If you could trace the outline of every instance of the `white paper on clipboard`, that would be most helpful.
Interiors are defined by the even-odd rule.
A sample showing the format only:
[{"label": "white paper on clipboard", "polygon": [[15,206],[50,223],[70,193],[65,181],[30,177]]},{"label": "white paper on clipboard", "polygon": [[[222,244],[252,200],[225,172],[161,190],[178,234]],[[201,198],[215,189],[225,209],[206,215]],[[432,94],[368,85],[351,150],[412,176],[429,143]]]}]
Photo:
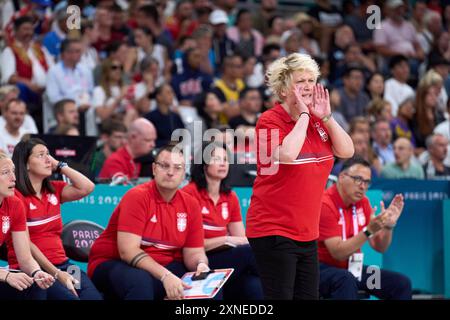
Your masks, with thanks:
[{"label": "white paper on clipboard", "polygon": [[183,275],[182,280],[192,287],[191,289],[184,289],[184,299],[209,299],[214,298],[217,293],[229,278],[234,270],[232,267],[227,269],[215,269],[213,273],[209,274],[206,279],[200,280],[192,281],[192,277],[196,272],[189,272]]}]

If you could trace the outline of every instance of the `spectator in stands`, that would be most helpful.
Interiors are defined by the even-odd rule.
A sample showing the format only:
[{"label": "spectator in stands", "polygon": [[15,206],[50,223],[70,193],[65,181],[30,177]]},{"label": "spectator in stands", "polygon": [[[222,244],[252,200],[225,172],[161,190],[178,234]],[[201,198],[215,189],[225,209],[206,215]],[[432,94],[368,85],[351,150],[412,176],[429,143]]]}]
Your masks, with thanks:
[{"label": "spectator in stands", "polygon": [[227,34],[230,39],[234,42],[236,46],[235,50],[237,54],[238,54],[244,58],[252,56],[260,57],[262,53],[262,49],[264,44],[264,39],[259,31],[252,28],[251,14],[249,10],[244,8],[239,10],[236,19],[236,25],[227,29]]},{"label": "spectator in stands", "polygon": [[323,196],[320,220],[319,254],[320,266],[320,293],[322,297],[336,299],[357,299],[358,290],[363,290],[381,299],[394,300],[409,300],[412,296],[411,281],[404,275],[382,269],[380,271],[380,284],[374,288],[370,287],[368,279],[372,274],[367,268],[360,256],[362,246],[368,241],[371,247],[382,254],[390,247],[393,235],[393,230],[403,210],[404,204],[403,196],[399,194],[395,195],[389,207],[385,208],[381,201],[381,212],[376,218],[366,193],[371,181],[370,164],[357,156],[346,161],[338,177],[337,183],[328,189]]},{"label": "spectator in stands", "polygon": [[131,36],[131,29],[127,24],[127,13],[121,6],[116,3],[115,3],[111,6],[110,10],[112,15],[112,34],[117,35],[117,38],[121,36],[123,40],[129,40]]},{"label": "spectator in stands", "polygon": [[295,21],[298,29],[300,30],[301,34],[300,44],[303,52],[308,54],[316,58],[320,58],[324,56],[323,55],[321,50],[319,44],[314,37],[314,31],[317,27],[317,21],[312,18],[306,13],[300,12],[293,17]]},{"label": "spectator in stands", "polygon": [[146,56],[142,61],[140,67],[141,81],[136,83],[132,84],[130,88],[132,100],[135,101],[134,106],[140,116],[142,116],[154,110],[156,107],[154,99],[153,99],[156,88],[165,82],[160,82],[161,78],[158,78],[159,70],[159,65],[157,60],[150,56]]},{"label": "spectator in stands", "polygon": [[362,48],[365,52],[374,50],[373,37],[373,28],[368,28],[367,24],[369,16],[368,7],[375,4],[375,1],[371,0],[360,0],[359,5],[353,13],[345,16],[344,19],[344,23],[349,26],[350,26],[355,36],[355,40],[360,44]]},{"label": "spectator in stands", "polygon": [[309,15],[317,20],[320,24],[320,35],[321,33],[320,46],[323,52],[329,52],[329,47],[330,41],[332,36],[336,30],[343,22],[343,17],[342,13],[336,6],[332,4],[330,0],[317,0],[308,12]]},{"label": "spectator in stands", "polygon": [[392,144],[392,132],[390,126],[389,120],[378,120],[373,124],[372,133],[373,144],[372,145],[374,151],[379,158],[382,166],[395,161],[394,152],[394,148]]},{"label": "spectator in stands", "polygon": [[125,37],[122,33],[113,32],[112,25],[113,27],[112,12],[108,8],[102,7],[96,7],[94,23],[98,28],[99,34],[98,40],[93,45],[99,53],[101,57],[104,57],[106,48],[115,41],[123,41]]},{"label": "spectator in stands", "polygon": [[91,117],[95,119],[95,123],[89,124],[94,127],[91,135],[96,136],[98,135],[98,127],[102,121],[110,117],[114,117],[123,121],[125,125],[129,125],[137,116],[137,113],[134,107],[134,100],[129,95],[130,87],[125,85],[123,82],[123,66],[119,61],[110,59],[109,58],[104,60],[103,59],[101,76],[99,85],[94,88],[92,99],[92,110],[87,111],[95,114]]},{"label": "spectator in stands", "polygon": [[188,49],[183,58],[183,70],[177,74],[173,76],[171,84],[181,105],[191,106],[195,96],[203,91],[207,91],[212,85],[212,77],[200,70],[201,56],[199,49],[198,48]]},{"label": "spectator in stands", "polygon": [[392,114],[395,115],[397,114],[398,106],[402,102],[407,98],[414,95],[414,91],[412,87],[407,84],[410,74],[410,68],[408,64],[408,60],[405,56],[397,55],[390,58],[389,66],[392,76],[393,77],[385,81],[384,90],[384,99],[390,102],[392,107]]},{"label": "spectator in stands", "polygon": [[422,168],[418,163],[413,160],[414,153],[414,149],[409,139],[401,137],[394,141],[394,146],[395,162],[387,164],[383,168],[381,172],[381,178],[394,179],[410,178],[417,179],[424,179],[424,172]]},{"label": "spectator in stands", "polygon": [[202,122],[203,131],[207,129],[213,128],[217,128],[220,124],[219,117],[223,110],[223,105],[218,97],[216,92],[209,90],[211,91],[204,92],[197,96],[194,102],[198,114]]},{"label": "spectator in stands", "polygon": [[369,118],[371,123],[374,123],[379,120],[387,120],[385,121],[391,122],[393,119],[391,108],[392,108],[389,102],[383,99],[374,99],[368,104],[367,111]]},{"label": "spectator in stands", "polygon": [[160,82],[166,81],[170,81],[171,76],[170,71],[172,67],[172,63],[169,59],[169,57],[165,47],[160,44],[154,42],[153,34],[152,36],[150,29],[138,27],[133,32],[134,36],[134,40],[136,44],[136,48],[130,50],[129,54],[134,56],[135,60],[133,70],[138,71],[140,64],[146,56],[150,56],[156,59],[158,62],[159,69],[157,81]]},{"label": "spectator in stands", "polygon": [[[350,131],[350,136],[352,140],[355,150],[354,155],[362,158],[370,164],[371,173],[373,177],[378,177],[382,169],[381,163],[379,159],[373,150],[370,144],[370,141],[363,132],[354,131]],[[336,162],[332,170],[331,174],[337,176],[338,176],[342,169],[345,160],[341,160]]]},{"label": "spectator in stands", "polygon": [[361,69],[357,67],[350,67],[345,71],[343,80],[344,86],[335,90],[339,94],[341,103],[338,109],[343,115],[347,121],[350,121],[353,117],[365,115],[367,111],[367,106],[370,100],[366,93],[363,91],[364,83],[364,77],[363,73]]},{"label": "spectator in stands", "polygon": [[95,178],[99,175],[100,171],[104,164],[105,160],[109,157],[126,143],[126,139],[127,129],[125,125],[121,121],[109,118],[105,120],[101,123],[100,130],[100,146],[96,150],[92,158],[90,166],[90,170]]},{"label": "spectator in stands", "polygon": [[429,54],[435,42],[439,37],[442,31],[442,18],[440,14],[434,11],[430,10],[425,13],[423,24],[424,22],[424,30],[418,34],[418,40],[421,47],[425,55]]},{"label": "spectator in stands", "polygon": [[201,56],[201,60],[202,62],[200,66],[200,70],[212,76],[216,73],[215,66],[215,61],[214,52],[212,46],[212,41],[213,33],[212,28],[208,25],[201,25],[192,33],[192,37],[196,43],[195,47],[199,49]]},{"label": "spectator in stands", "polygon": [[410,97],[401,102],[398,109],[396,118],[391,121],[391,129],[394,142],[398,137],[403,137],[411,141],[412,146],[415,148],[416,144],[412,128],[412,121],[414,117],[415,111],[414,103],[416,101],[413,97]]},{"label": "spectator in stands", "polygon": [[52,134],[56,133],[57,128],[61,126],[68,126],[66,125],[78,127],[79,125],[79,116],[76,104],[74,100],[70,99],[63,99],[58,101],[53,108],[55,112],[55,117],[57,121],[57,125],[49,129],[48,133]]},{"label": "spectator in stands", "polygon": [[141,164],[135,161],[136,158],[149,154],[155,146],[156,137],[156,130],[153,124],[145,118],[138,118],[132,122],[128,130],[126,144],[113,153],[106,159],[102,168],[99,174],[99,178],[106,179],[115,179],[121,177],[128,179],[137,179],[141,171]]},{"label": "spectator in stands", "polygon": [[83,53],[81,57],[80,63],[85,66],[89,68],[90,70],[94,71],[95,67],[99,64],[99,56],[97,50],[92,45],[97,41],[99,36],[99,32],[97,27],[92,21],[86,20],[81,21],[81,41],[83,45]]},{"label": "spectator in stands", "polygon": [[334,68],[334,78],[335,80],[333,84],[336,87],[340,87],[342,84],[341,79],[347,69],[353,66],[360,67],[363,72],[365,78],[371,74],[376,71],[376,66],[373,60],[364,54],[359,44],[355,42],[348,45],[344,50],[344,60],[340,61],[339,65]]},{"label": "spectator in stands", "polygon": [[215,0],[214,3],[215,7],[222,10],[226,12],[228,16],[229,22],[228,26],[230,27],[234,25],[235,25],[237,10],[236,6],[237,2],[237,0]]},{"label": "spectator in stands", "polygon": [[[125,43],[117,41],[115,41],[106,47],[106,56],[102,57],[98,56],[103,59],[107,58],[118,61],[124,66],[123,75],[123,80],[125,84],[130,84],[134,75],[132,74],[133,70],[132,71],[134,60],[133,55],[129,53],[132,49]],[[100,81],[101,71],[101,64],[99,64],[95,67],[94,71],[94,79],[95,85],[98,85]]]},{"label": "spectator in stands", "polygon": [[306,53],[306,51],[302,49],[301,45],[301,41],[302,37],[300,30],[296,28],[292,28],[294,29],[290,29],[283,32],[280,39],[280,44],[282,47],[282,55],[284,56],[288,55],[292,53]]},{"label": "spectator in stands", "polygon": [[20,92],[19,98],[27,104],[29,112],[37,122],[37,126],[41,126],[42,112],[42,98],[41,96],[44,91],[47,79],[47,74],[49,69],[53,64],[53,59],[46,49],[37,42],[33,41],[33,19],[29,17],[25,16],[14,20],[14,40],[10,45],[3,50],[0,59],[1,82],[4,84],[14,84],[19,88]]},{"label": "spectator in stands", "polygon": [[424,18],[425,14],[427,11],[427,5],[425,0],[418,0],[417,2],[416,0],[412,7],[412,13],[410,21],[412,23],[416,30],[417,34],[421,33],[424,29]]},{"label": "spectator in stands", "polygon": [[82,45],[79,39],[65,39],[61,44],[61,61],[50,68],[47,79],[46,93],[50,104],[53,105],[63,99],[71,99],[75,101],[79,112],[81,125],[80,130],[82,134],[94,132],[95,128],[85,126],[86,123],[91,123],[95,121],[93,113],[85,113],[91,106],[91,96],[94,85],[91,71],[85,66],[79,63],[81,58],[82,50]]},{"label": "spectator in stands", "polygon": [[214,90],[217,94],[219,98],[224,105],[224,110],[223,115],[221,118],[221,123],[227,123],[230,118],[239,115],[240,112],[238,104],[239,96],[240,92],[245,88],[245,84],[243,81],[243,59],[238,55],[233,55],[225,58],[223,66],[223,70],[222,77],[217,80],[214,84]]},{"label": "spectator in stands", "polygon": [[138,7],[136,18],[137,24],[139,27],[143,27],[148,28],[151,32],[155,40],[155,43],[158,43],[164,46],[168,50],[169,57],[173,57],[174,49],[174,40],[169,30],[166,29],[164,25],[164,20],[163,16],[159,14],[156,6],[152,4],[145,3]]},{"label": "spectator in stands", "polygon": [[437,110],[438,96],[436,88],[432,86],[419,85],[417,91],[415,102],[415,109],[416,111],[412,127],[414,136],[416,143],[416,148],[415,152],[417,156],[425,150],[426,146],[425,142],[427,137],[432,134],[433,130],[437,125]]},{"label": "spectator in stands", "polygon": [[58,125],[55,130],[54,133],[54,134],[58,135],[75,136],[80,136],[80,133],[78,127],[74,125],[66,124],[62,124],[64,125]]},{"label": "spectator in stands", "polygon": [[45,300],[47,296],[47,288],[53,284],[54,278],[50,275],[42,271],[30,252],[29,241],[27,232],[26,215],[23,205],[20,200],[14,196],[14,188],[16,180],[14,170],[14,165],[9,156],[0,151],[0,213],[2,224],[2,231],[0,234],[0,247],[9,239],[9,244],[17,257],[19,267],[22,272],[12,272],[7,268],[0,268],[0,300]]},{"label": "spectator in stands", "polygon": [[166,27],[171,34],[173,39],[177,41],[184,36],[188,36],[192,35],[193,31],[198,27],[198,22],[195,18],[194,14],[193,5],[190,0],[180,0],[176,5],[174,15],[170,17],[166,20]]},{"label": "spectator in stands", "polygon": [[[200,205],[203,220],[204,244],[210,267],[214,269],[228,267],[235,268],[232,276],[224,289],[224,299],[232,299],[259,300],[264,299],[260,280],[258,275],[254,256],[245,234],[238,197],[227,184],[227,178],[229,171],[229,161],[231,154],[225,144],[214,142],[204,144],[197,158],[202,160],[191,167],[191,182],[182,190],[193,196]],[[214,251],[225,245],[229,247],[219,251]]]},{"label": "spectator in stands", "polygon": [[362,116],[358,116],[353,118],[350,122],[349,131],[350,135],[352,133],[361,133],[368,142],[370,142],[370,122],[368,118]]},{"label": "spectator in stands", "polygon": [[425,174],[425,179],[437,179],[446,177],[450,176],[450,167],[445,165],[443,161],[447,158],[448,146],[449,141],[446,136],[438,134],[434,134],[427,137],[426,144],[429,155],[429,159],[423,167]]},{"label": "spectator in stands", "polygon": [[[19,90],[17,86],[13,85],[7,85],[0,87],[0,111],[2,114],[0,117],[0,128],[5,126],[6,121],[3,115],[5,111],[6,106],[10,101],[14,99],[18,99],[19,95]],[[33,118],[27,113],[25,116],[23,126],[22,124],[23,130],[33,134],[37,134],[38,130],[35,122]]]},{"label": "spectator in stands", "polygon": [[336,31],[334,35],[334,39],[332,48],[328,51],[322,51],[328,53],[328,59],[330,62],[330,74],[329,78],[332,84],[337,80],[335,74],[335,70],[343,63],[345,55],[344,50],[351,44],[355,42],[354,34],[351,28],[346,25],[341,25]]},{"label": "spectator in stands", "polygon": [[239,139],[249,139],[249,142],[252,143],[254,137],[256,124],[262,109],[262,99],[260,91],[256,88],[252,88],[248,87],[243,90],[240,95],[240,99],[239,103],[240,107],[240,115],[236,117],[230,119],[229,124],[232,129],[236,130],[238,141],[244,141]]},{"label": "spectator in stands", "polygon": [[366,91],[368,95],[371,100],[379,99],[383,99],[384,91],[384,77],[381,73],[377,72],[373,72],[367,79],[366,84]]},{"label": "spectator in stands", "polygon": [[156,148],[159,148],[167,144],[172,141],[171,137],[173,132],[178,129],[183,129],[184,125],[179,114],[172,111],[174,100],[174,93],[172,87],[168,84],[164,84],[156,89],[155,94],[156,104],[157,108],[144,116],[155,126],[157,135],[156,144]]},{"label": "spectator in stands", "polygon": [[226,31],[228,22],[228,17],[225,11],[216,9],[210,15],[209,21],[213,28],[212,49],[213,47],[215,65],[216,75],[220,73],[225,57],[234,54],[235,50],[235,44],[232,40],[228,38]]},{"label": "spectator in stands", "polygon": [[386,6],[388,17],[382,21],[379,29],[375,29],[373,35],[377,53],[388,59],[397,55],[402,55],[408,58],[410,63],[415,67],[413,70],[413,74],[417,74],[417,61],[424,59],[424,53],[419,42],[418,36],[412,23],[404,19],[406,7],[402,0],[387,0]]},{"label": "spectator in stands", "polygon": [[450,60],[449,60],[435,56],[428,61],[428,65],[430,69],[424,76],[421,80],[429,78],[437,88],[439,93],[438,100],[438,110],[445,113],[446,109],[447,103],[449,99],[449,94],[446,88],[446,83],[450,82],[450,76],[449,78],[450,70]]},{"label": "spectator in stands", "polygon": [[265,40],[265,45],[270,44],[280,44],[282,34],[283,34],[285,27],[284,28],[285,22],[284,24],[285,21],[283,17],[278,15],[274,15],[269,19],[268,23],[269,29],[268,34],[264,36]]},{"label": "spectator in stands", "polygon": [[208,260],[204,250],[204,245],[201,210],[194,198],[178,188],[185,176],[185,165],[184,156],[177,147],[167,146],[159,150],[153,165],[154,180],[136,187],[127,192],[114,211],[107,228],[95,242],[90,252],[88,268],[88,274],[106,297],[113,297],[130,300],[162,300],[165,296],[169,299],[182,299],[184,288],[190,288],[180,278],[186,271],[194,271],[198,274],[205,271],[209,271]]},{"label": "spectator in stands", "polygon": [[[28,230],[31,243],[31,251],[36,260],[43,269],[58,280],[47,290],[48,300],[102,300],[101,296],[85,273],[80,271],[80,279],[76,280],[66,271],[73,266],[65,253],[61,237],[63,226],[61,215],[61,203],[79,200],[92,192],[95,186],[89,179],[70,167],[64,162],[55,160],[50,154],[44,142],[39,139],[33,138],[27,140],[23,140],[16,146],[12,159],[14,163],[16,176],[18,177],[15,194],[22,202],[26,212]],[[61,181],[49,181],[50,177],[54,171],[65,175],[70,180],[71,184]],[[11,268],[17,268],[17,257],[11,249],[8,253],[8,263]],[[80,286],[75,289],[75,284]]]},{"label": "spectator in stands", "polygon": [[67,11],[66,13],[66,8],[61,8],[54,13],[54,21],[52,25],[52,31],[49,32],[43,37],[42,42],[43,45],[53,57],[55,60],[59,57],[60,51],[61,42],[66,38],[69,30],[67,26],[68,16]]},{"label": "spectator in stands", "polygon": [[10,156],[12,156],[14,148],[17,144],[21,140],[23,136],[30,133],[23,126],[25,116],[26,112],[26,106],[24,102],[18,99],[12,99],[5,107],[3,116],[5,120],[5,124],[0,128],[0,150],[2,150]]},{"label": "spectator in stands", "polygon": [[270,28],[270,22],[274,17],[276,13],[278,4],[278,0],[262,0],[260,5],[257,10],[253,13],[252,18],[252,24],[254,28],[258,31],[264,36],[268,36]]}]

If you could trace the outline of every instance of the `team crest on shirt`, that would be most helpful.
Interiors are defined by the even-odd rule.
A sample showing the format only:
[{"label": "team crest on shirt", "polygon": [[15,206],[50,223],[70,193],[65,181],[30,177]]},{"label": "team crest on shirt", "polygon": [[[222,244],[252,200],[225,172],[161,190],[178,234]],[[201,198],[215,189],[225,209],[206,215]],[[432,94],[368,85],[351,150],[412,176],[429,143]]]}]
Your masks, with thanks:
[{"label": "team crest on shirt", "polygon": [[48,196],[47,194],[48,202],[49,202],[53,205],[56,206],[58,204],[58,200],[56,196],[53,194],[49,194]]},{"label": "team crest on shirt", "polygon": [[184,232],[186,228],[187,224],[187,214],[185,213],[177,213],[177,228],[179,232]]},{"label": "team crest on shirt", "polygon": [[10,220],[9,216],[3,216],[2,219],[2,233],[5,234],[7,233],[10,228]]},{"label": "team crest on shirt", "polygon": [[360,208],[356,211],[358,219],[358,223],[360,226],[365,225],[366,221],[366,219],[363,208]]},{"label": "team crest on shirt", "polygon": [[209,214],[209,210],[204,206],[202,209],[201,213],[204,214]]},{"label": "team crest on shirt", "polygon": [[36,210],[37,208],[34,204],[30,202],[29,209],[32,210]]},{"label": "team crest on shirt", "polygon": [[229,216],[228,205],[227,203],[222,203],[222,216],[224,220],[227,220],[228,216]]},{"label": "team crest on shirt", "polygon": [[149,220],[153,223],[157,223],[157,218],[155,213],[152,218]]}]

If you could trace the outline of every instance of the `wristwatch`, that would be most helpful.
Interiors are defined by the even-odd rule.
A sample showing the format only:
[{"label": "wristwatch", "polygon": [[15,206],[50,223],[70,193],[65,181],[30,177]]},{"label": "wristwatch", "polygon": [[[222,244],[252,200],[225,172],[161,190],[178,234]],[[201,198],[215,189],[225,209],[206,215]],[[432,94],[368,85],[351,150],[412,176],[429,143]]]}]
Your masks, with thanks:
[{"label": "wristwatch", "polygon": [[62,161],[60,161],[57,166],[56,168],[56,172],[59,173],[61,173],[62,168],[67,167],[68,167],[68,164],[66,162]]},{"label": "wristwatch", "polygon": [[374,235],[368,230],[367,226],[362,229],[363,233],[368,237],[366,238],[370,238]]},{"label": "wristwatch", "polygon": [[325,116],[321,119],[323,123],[326,123],[328,120],[329,122],[329,120],[332,116],[331,112],[330,114],[329,114]]}]

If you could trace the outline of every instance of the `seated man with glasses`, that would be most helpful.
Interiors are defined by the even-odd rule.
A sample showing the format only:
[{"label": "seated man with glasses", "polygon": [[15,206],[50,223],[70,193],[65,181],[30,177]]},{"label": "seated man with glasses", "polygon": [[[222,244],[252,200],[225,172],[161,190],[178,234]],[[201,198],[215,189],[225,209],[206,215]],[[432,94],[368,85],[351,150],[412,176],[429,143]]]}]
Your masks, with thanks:
[{"label": "seated man with glasses", "polygon": [[183,298],[183,290],[190,287],[180,279],[185,272],[190,271],[202,272],[209,271],[208,259],[205,253],[201,211],[198,203],[193,197],[178,189],[185,176],[185,161],[181,150],[169,144],[159,150],[153,165],[154,180],[137,186],[126,193],[113,213],[106,229],[96,241],[91,249],[88,266],[88,273],[99,290],[103,292],[107,298],[116,298],[128,300],[161,300],[165,297],[176,300]]},{"label": "seated man with glasses", "polygon": [[389,207],[385,208],[384,203],[381,202],[381,213],[375,217],[376,208],[372,208],[366,194],[371,181],[371,175],[370,164],[360,157],[356,156],[345,162],[339,175],[337,183],[326,190],[323,197],[320,221],[320,232],[318,249],[320,264],[320,294],[323,298],[340,299],[357,299],[358,290],[363,290],[381,299],[411,299],[411,283],[409,279],[401,274],[381,269],[378,273],[379,279],[374,278],[376,271],[368,271],[368,267],[363,262],[364,255],[360,250],[367,240],[372,248],[381,253],[385,252],[391,243],[395,225],[402,212],[404,204],[402,194],[395,195]]}]

